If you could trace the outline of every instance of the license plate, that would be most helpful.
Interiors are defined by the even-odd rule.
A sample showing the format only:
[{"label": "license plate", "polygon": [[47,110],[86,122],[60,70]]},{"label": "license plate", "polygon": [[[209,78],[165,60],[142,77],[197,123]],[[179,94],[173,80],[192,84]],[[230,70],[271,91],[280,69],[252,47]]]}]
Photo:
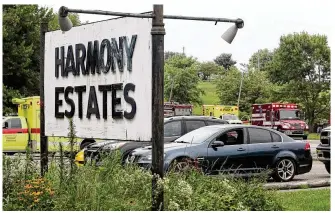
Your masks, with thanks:
[{"label": "license plate", "polygon": [[285,131],[285,134],[290,135],[293,133],[290,131]]}]

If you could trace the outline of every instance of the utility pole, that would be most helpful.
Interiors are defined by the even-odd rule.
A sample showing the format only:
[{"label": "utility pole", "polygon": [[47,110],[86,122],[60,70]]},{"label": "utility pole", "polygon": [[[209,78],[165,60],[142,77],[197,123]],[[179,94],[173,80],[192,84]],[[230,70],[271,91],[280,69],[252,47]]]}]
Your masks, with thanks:
[{"label": "utility pole", "polygon": [[243,82],[244,72],[247,72],[248,70],[248,68],[246,64],[241,64],[243,63],[239,64],[245,68],[240,69],[242,70],[242,71],[239,90],[238,96],[238,100],[237,107],[239,108],[240,99],[242,86]]},{"label": "utility pole", "polygon": [[175,77],[173,77],[172,80],[171,88],[170,91],[169,102],[171,102],[173,90],[174,83]]},{"label": "utility pole", "polygon": [[241,91],[243,80],[243,78],[244,72],[242,71],[241,79],[240,84],[238,96],[238,101],[237,106],[239,109],[239,105],[240,99]]},{"label": "utility pole", "polygon": [[185,53],[185,47],[183,45],[183,56]]}]

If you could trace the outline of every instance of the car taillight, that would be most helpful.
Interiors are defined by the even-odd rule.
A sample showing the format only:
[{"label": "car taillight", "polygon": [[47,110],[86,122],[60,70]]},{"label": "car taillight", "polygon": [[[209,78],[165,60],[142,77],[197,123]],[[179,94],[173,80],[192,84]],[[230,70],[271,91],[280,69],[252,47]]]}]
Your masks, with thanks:
[{"label": "car taillight", "polygon": [[305,145],[304,150],[306,151],[310,150],[310,144],[307,142]]}]

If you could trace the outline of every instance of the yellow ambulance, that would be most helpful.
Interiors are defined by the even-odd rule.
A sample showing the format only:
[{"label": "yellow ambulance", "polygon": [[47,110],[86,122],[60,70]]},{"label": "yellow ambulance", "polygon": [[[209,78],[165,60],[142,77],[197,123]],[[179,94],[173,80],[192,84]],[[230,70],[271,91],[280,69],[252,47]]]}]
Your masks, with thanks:
[{"label": "yellow ambulance", "polygon": [[220,118],[220,116],[229,114],[230,115],[234,115],[239,116],[239,111],[237,106],[219,105],[203,105],[202,107],[202,111],[204,116],[211,116],[215,117]]},{"label": "yellow ambulance", "polygon": [[[3,132],[2,140],[3,152],[25,152],[27,147],[30,147],[33,152],[37,152],[40,151],[40,96],[29,97],[20,99],[16,98],[12,100],[13,103],[18,105],[18,112],[17,116],[7,116],[3,117]],[[50,152],[59,151],[59,142],[63,143],[65,152],[69,150],[69,138],[63,137],[48,137],[48,149]],[[76,146],[74,147],[76,151],[83,148],[88,145],[95,142],[96,140],[92,138],[83,139],[81,138],[76,138]]]}]

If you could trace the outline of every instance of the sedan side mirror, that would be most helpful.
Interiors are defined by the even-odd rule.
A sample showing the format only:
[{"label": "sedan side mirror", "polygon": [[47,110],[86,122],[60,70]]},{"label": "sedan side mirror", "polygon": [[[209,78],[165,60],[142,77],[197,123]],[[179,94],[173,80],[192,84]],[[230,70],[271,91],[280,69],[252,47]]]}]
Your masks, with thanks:
[{"label": "sedan side mirror", "polygon": [[211,145],[213,148],[220,147],[224,146],[224,142],[220,141],[214,141]]}]

